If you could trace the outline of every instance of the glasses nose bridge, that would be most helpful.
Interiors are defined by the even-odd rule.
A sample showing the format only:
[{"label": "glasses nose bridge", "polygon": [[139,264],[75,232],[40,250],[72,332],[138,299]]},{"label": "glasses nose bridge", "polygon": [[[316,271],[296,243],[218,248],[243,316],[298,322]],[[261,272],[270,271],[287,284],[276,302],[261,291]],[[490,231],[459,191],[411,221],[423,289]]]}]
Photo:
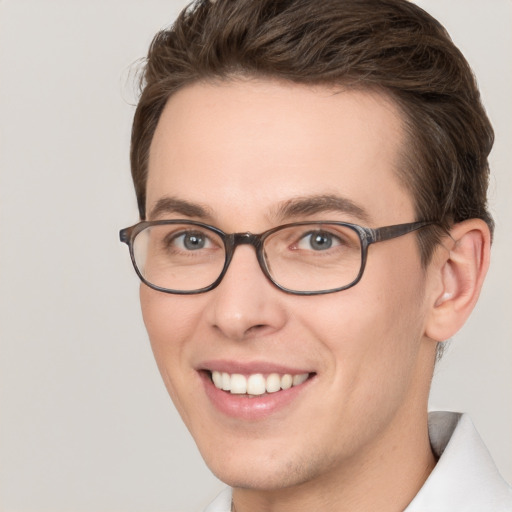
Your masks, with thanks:
[{"label": "glasses nose bridge", "polygon": [[226,241],[226,270],[230,263],[237,247],[241,245],[250,245],[254,247],[259,265],[264,270],[262,266],[262,253],[261,249],[263,244],[262,239],[262,235],[255,234],[248,232],[241,233],[234,233],[227,236]]},{"label": "glasses nose bridge", "polygon": [[228,236],[228,250],[232,255],[237,247],[241,245],[252,245],[258,255],[262,242],[261,235],[254,234],[249,232],[244,232],[242,233],[234,233]]}]

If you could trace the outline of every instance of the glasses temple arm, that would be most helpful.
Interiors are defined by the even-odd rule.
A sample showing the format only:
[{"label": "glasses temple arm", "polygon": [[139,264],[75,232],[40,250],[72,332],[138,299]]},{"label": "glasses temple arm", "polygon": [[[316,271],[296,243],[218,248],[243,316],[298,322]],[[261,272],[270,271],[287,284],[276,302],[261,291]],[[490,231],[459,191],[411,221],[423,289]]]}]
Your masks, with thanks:
[{"label": "glasses temple arm", "polygon": [[421,222],[408,223],[382,227],[377,229],[371,229],[371,238],[372,242],[376,242],[383,241],[395,238],[430,225],[435,224],[435,222],[431,221],[419,221]]}]

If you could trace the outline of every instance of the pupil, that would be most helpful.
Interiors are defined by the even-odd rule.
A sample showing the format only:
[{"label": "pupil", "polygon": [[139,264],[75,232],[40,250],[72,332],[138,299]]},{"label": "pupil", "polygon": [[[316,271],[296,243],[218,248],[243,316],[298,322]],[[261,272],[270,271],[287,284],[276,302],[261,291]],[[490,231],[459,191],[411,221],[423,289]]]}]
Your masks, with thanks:
[{"label": "pupil", "polygon": [[315,249],[329,249],[332,245],[332,238],[327,235],[319,233],[317,233],[317,234],[313,236],[311,242],[311,246]]},{"label": "pupil", "polygon": [[204,247],[204,238],[200,235],[195,235],[193,234],[185,236],[184,243],[185,247],[192,250],[197,249],[195,250],[200,249]]}]

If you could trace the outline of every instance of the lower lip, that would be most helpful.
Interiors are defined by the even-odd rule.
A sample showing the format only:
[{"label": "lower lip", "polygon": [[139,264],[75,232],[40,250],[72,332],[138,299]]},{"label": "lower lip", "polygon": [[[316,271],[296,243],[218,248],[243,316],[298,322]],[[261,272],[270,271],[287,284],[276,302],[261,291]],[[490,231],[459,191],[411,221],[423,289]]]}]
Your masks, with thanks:
[{"label": "lower lip", "polygon": [[312,380],[311,377],[303,383],[297,386],[294,386],[286,390],[255,396],[240,395],[234,394],[218,389],[213,383],[208,372],[199,372],[203,382],[206,394],[217,410],[228,416],[239,419],[252,421],[265,419],[281,410],[286,408],[308,387]]}]

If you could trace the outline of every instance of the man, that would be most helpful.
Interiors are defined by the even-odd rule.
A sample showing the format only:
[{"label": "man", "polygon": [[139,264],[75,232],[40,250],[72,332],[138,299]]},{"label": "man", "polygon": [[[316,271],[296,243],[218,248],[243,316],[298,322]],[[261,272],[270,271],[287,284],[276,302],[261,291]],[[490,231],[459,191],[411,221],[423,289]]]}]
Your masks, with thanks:
[{"label": "man", "polygon": [[402,0],[260,0],[200,1],[181,14],[174,26],[157,34],[151,46],[133,127],[131,160],[141,222],[120,232],[141,280],[141,306],[156,360],[169,393],[210,469],[230,486],[207,511],[369,511],[512,510],[512,491],[502,480],[467,417],[448,413],[427,415],[428,394],[435,361],[443,343],[463,325],[475,305],[488,267],[493,222],[486,206],[489,155],[494,137],[468,64],[438,22],[412,3]]}]

